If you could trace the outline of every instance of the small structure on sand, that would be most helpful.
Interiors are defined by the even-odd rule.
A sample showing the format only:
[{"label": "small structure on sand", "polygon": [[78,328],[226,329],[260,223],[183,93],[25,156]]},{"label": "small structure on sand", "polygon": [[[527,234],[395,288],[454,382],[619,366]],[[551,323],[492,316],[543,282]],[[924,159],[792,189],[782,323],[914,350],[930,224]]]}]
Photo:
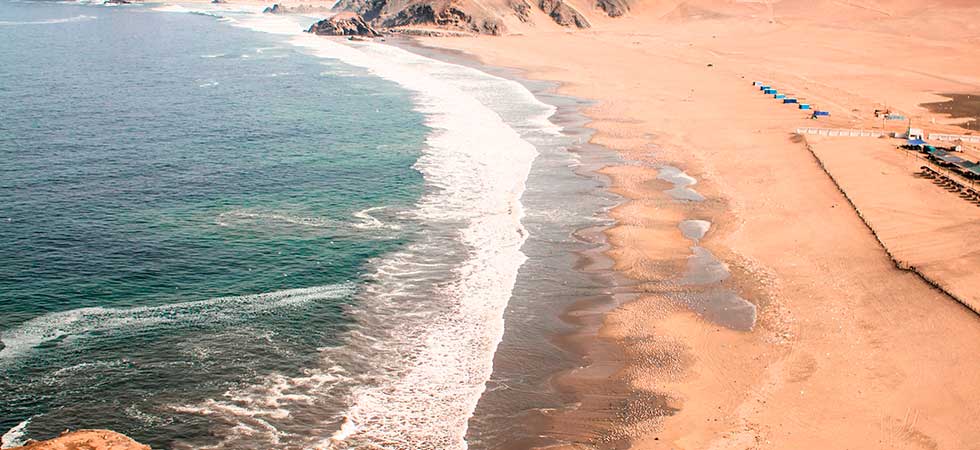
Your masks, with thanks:
[{"label": "small structure on sand", "polygon": [[919,140],[925,140],[925,134],[922,129],[914,128],[909,127],[907,130],[905,137],[910,140],[918,139]]}]

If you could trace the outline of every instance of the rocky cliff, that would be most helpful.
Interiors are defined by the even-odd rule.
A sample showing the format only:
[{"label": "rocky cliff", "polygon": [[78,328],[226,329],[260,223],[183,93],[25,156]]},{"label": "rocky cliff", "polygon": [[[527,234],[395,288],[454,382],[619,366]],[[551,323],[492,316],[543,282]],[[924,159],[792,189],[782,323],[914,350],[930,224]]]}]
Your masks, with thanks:
[{"label": "rocky cliff", "polygon": [[631,0],[340,0],[334,7],[335,11],[353,12],[362,16],[366,22],[376,28],[431,29],[435,28],[469,33],[492,34],[506,34],[510,25],[521,29],[524,25],[535,26],[535,21],[551,21],[564,27],[587,28],[591,26],[589,14],[616,17],[629,13]]},{"label": "rocky cliff", "polygon": [[53,439],[42,441],[32,441],[21,447],[16,447],[12,450],[152,450],[149,446],[143,445],[121,434],[107,430],[87,430],[83,429],[72,432],[67,432]]},{"label": "rocky cliff", "polygon": [[591,26],[587,19],[578,11],[563,0],[539,0],[539,6],[541,10],[547,14],[558,24],[562,26],[569,26],[573,25],[579,28],[588,28]]},{"label": "rocky cliff", "polygon": [[310,27],[307,32],[319,35],[344,36],[362,36],[377,37],[383,35],[365,21],[360,15],[350,12],[342,12],[331,17],[317,22]]},{"label": "rocky cliff", "polygon": [[323,6],[317,6],[302,4],[294,6],[288,6],[284,4],[277,3],[270,7],[266,7],[263,11],[263,13],[274,14],[306,14],[329,13],[331,9]]},{"label": "rocky cliff", "polygon": [[596,6],[603,11],[610,17],[618,17],[623,15],[631,9],[627,0],[596,0]]},{"label": "rocky cliff", "polygon": [[340,11],[347,11],[359,14],[367,21],[376,27],[390,28],[397,27],[431,27],[465,32],[496,35],[503,33],[504,27],[496,11],[475,0],[340,0],[333,9]]}]

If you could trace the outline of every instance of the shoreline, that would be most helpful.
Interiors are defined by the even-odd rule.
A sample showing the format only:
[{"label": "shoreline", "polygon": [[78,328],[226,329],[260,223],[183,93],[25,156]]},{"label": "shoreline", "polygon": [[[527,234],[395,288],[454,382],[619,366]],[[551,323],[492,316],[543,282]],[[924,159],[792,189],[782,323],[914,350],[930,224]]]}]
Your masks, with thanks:
[{"label": "shoreline", "polygon": [[[553,395],[562,407],[515,407],[511,426],[522,431],[507,441],[475,439],[473,447],[572,449],[594,448],[697,449],[885,447],[907,449],[963,448],[980,439],[980,387],[971,384],[980,362],[974,348],[980,339],[980,313],[912,267],[903,267],[858,205],[868,197],[852,199],[854,179],[838,178],[842,157],[829,158],[830,168],[805,138],[785,132],[803,121],[801,114],[773,107],[745,85],[760,68],[742,62],[743,54],[683,49],[684,39],[704,39],[692,32],[670,46],[668,36],[634,36],[626,25],[585,33],[497,38],[391,38],[387,44],[440,61],[472,68],[519,83],[539,101],[558,109],[550,120],[581,141],[568,151],[586,160],[570,172],[597,182],[589,194],[615,203],[598,212],[606,225],[577,228],[572,235],[588,249],[573,252],[575,271],[592,281],[587,292],[556,313],[563,326],[547,340],[559,355],[536,366],[555,365],[542,395]],[[507,383],[494,379],[505,329],[491,354],[492,369],[474,406],[476,412]],[[808,86],[811,95],[827,98],[846,91],[844,86]],[[837,127],[858,122],[856,108],[831,120]],[[647,74],[634,70],[670,61],[670,70]],[[476,415],[464,419],[467,442]],[[726,116],[729,102],[738,104],[738,116]],[[524,211],[527,188],[514,201]],[[506,310],[517,294],[519,280],[511,289]],[[524,264],[515,271],[518,281],[527,268]],[[653,47],[633,48],[645,39]],[[839,109],[865,104],[843,102]],[[527,253],[527,239],[517,249]]]},{"label": "shoreline", "polygon": [[[850,208],[839,208],[845,200],[803,147],[784,132],[802,124],[800,114],[773,107],[748,85],[754,77],[732,58],[716,55],[708,70],[699,58],[682,58],[672,46],[631,48],[627,35],[641,43],[666,41],[676,26],[652,36],[632,34],[626,27],[576,34],[559,33],[491,38],[423,39],[424,44],[468,52],[484,64],[520,68],[529,78],[561,82],[559,93],[597,101],[583,110],[598,131],[592,140],[638,163],[603,170],[613,179],[612,190],[629,200],[610,212],[618,224],[608,231],[618,269],[640,283],[641,296],[606,315],[601,335],[617,341],[628,365],[605,380],[626,381],[635,395],[665,400],[659,414],[643,415],[643,408],[608,414],[633,448],[838,448],[845,445],[872,446],[885,442],[891,448],[959,448],[974,437],[949,428],[953,420],[974,407],[949,408],[939,397],[954,394],[965,399],[980,399],[980,392],[962,377],[980,364],[969,350],[980,337],[978,316],[894,265]],[[702,242],[732,273],[721,283],[758,306],[758,323],[751,332],[726,330],[671,301],[675,286],[663,282],[685,271],[689,243],[676,228],[677,222],[707,218],[712,229]],[[663,164],[685,168],[697,181],[705,202],[677,205],[663,192],[672,188],[658,178]],[[668,59],[672,69],[639,77],[631,68]],[[902,417],[910,407],[931,419],[904,424]],[[740,116],[724,117],[727,103],[739,103]],[[910,376],[917,370],[930,370],[930,378]],[[905,349],[900,353],[885,351],[893,346]],[[837,429],[832,436],[819,430]]]},{"label": "shoreline", "polygon": [[[532,414],[527,432],[530,436],[544,434],[553,442],[532,447],[552,449],[595,442],[598,434],[587,427],[594,426],[596,420],[612,422],[612,415],[605,417],[594,414],[592,408],[581,408],[585,390],[594,390],[612,374],[625,368],[625,358],[615,342],[599,334],[606,315],[629,300],[617,298],[634,294],[617,292],[630,282],[613,268],[614,261],[606,254],[610,249],[606,233],[611,224],[603,226],[591,226],[574,231],[576,239],[589,245],[588,249],[577,252],[576,270],[587,275],[609,291],[574,301],[560,313],[560,319],[573,329],[553,334],[551,340],[556,346],[574,355],[583,365],[576,367],[563,367],[553,372],[548,381],[554,394],[564,406],[556,411],[534,409],[517,413],[521,415]],[[608,191],[611,181],[602,170],[619,157],[614,151],[590,142],[597,131],[587,126],[589,120],[581,110],[593,102],[558,93],[561,83],[525,78],[520,70],[484,64],[475,57],[464,52],[425,45],[416,37],[389,38],[387,43],[432,58],[469,67],[520,83],[541,101],[557,108],[551,120],[562,128],[563,134],[575,136],[579,142],[565,151],[577,154],[589,154],[598,160],[573,170],[576,176],[602,180],[603,188]],[[629,387],[622,383],[612,386],[603,386],[599,395],[593,395],[592,403],[601,403],[613,398],[626,401],[630,394]],[[609,212],[627,201],[617,195],[616,203],[605,210],[594,212],[610,221]],[[588,417],[575,421],[562,416],[583,409]],[[524,449],[527,442],[518,438],[518,445],[502,444],[500,448]]]}]

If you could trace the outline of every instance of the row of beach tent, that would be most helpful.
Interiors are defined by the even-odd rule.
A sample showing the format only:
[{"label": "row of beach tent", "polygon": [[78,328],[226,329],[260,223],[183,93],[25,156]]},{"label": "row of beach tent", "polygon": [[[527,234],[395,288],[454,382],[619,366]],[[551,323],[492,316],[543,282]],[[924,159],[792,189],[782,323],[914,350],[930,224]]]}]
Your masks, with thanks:
[{"label": "row of beach tent", "polygon": [[810,103],[805,103],[800,99],[784,93],[780,93],[776,88],[759,81],[754,81],[753,86],[758,87],[761,92],[766,95],[772,95],[774,99],[781,100],[783,104],[792,104],[797,105],[798,109],[803,110],[812,110],[813,112],[811,117],[814,118],[830,116],[829,111],[816,110],[812,109]]}]

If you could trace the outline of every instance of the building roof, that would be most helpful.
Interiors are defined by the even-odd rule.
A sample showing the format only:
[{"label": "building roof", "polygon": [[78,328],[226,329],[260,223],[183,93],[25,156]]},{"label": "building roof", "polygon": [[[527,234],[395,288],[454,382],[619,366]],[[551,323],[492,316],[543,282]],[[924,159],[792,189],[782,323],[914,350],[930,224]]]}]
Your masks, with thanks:
[{"label": "building roof", "polygon": [[951,154],[948,152],[942,150],[938,150],[934,152],[933,151],[932,156],[945,162],[951,164],[956,164],[962,162],[969,162],[961,158]]}]

